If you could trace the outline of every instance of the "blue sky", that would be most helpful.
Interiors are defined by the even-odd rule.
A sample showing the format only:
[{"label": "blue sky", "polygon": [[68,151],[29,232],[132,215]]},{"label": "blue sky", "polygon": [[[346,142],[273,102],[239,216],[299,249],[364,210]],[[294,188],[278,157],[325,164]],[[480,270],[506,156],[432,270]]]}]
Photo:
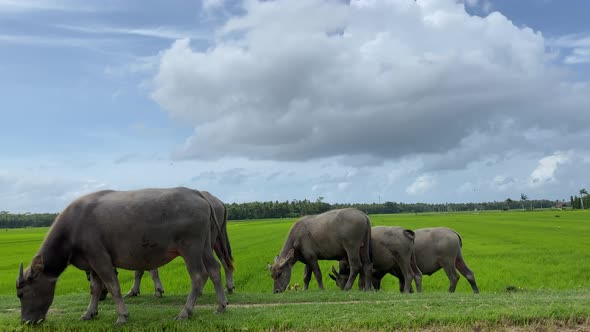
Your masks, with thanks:
[{"label": "blue sky", "polygon": [[517,199],[525,192],[530,198],[567,199],[588,184],[590,121],[590,25],[584,14],[590,12],[590,3],[582,0],[483,0],[353,1],[349,4],[335,1],[136,1],[0,0],[0,210],[19,212],[57,212],[79,195],[106,188],[125,190],[147,187],[187,186],[210,191],[226,202],[325,198],[329,202],[417,201],[430,202],[454,202]]}]

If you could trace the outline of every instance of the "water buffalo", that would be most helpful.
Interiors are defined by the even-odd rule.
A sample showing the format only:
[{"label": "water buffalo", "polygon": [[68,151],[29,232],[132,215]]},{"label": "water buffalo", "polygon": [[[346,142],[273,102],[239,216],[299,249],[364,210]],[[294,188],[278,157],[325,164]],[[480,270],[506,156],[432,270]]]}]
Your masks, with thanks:
[{"label": "water buffalo", "polygon": [[[118,317],[116,324],[126,323],[128,312],[123,300],[115,268],[134,270],[152,270],[169,262],[178,256],[183,257],[191,279],[191,291],[177,319],[185,319],[192,315],[196,300],[200,295],[208,277],[212,279],[216,293],[219,312],[224,312],[227,302],[221,279],[220,266],[212,253],[210,232],[214,229],[220,231],[212,206],[201,192],[182,187],[169,189],[147,189],[131,191],[118,191],[106,190],[90,194],[77,199],[58,215],[30,266],[24,271],[21,265],[16,285],[17,295],[21,301],[21,321],[38,323],[44,320],[49,307],[53,301],[56,282],[59,276],[70,263],[83,271],[91,271],[91,299],[87,310],[81,318],[85,320],[92,319],[98,312],[99,298],[103,282],[112,295],[116,305]],[[222,241],[222,252],[227,252],[226,241]]]},{"label": "water buffalo", "polygon": [[[416,288],[418,292],[422,292],[422,274],[431,275],[442,268],[445,272],[450,282],[449,292],[454,292],[459,278],[457,270],[467,279],[471,286],[474,293],[479,293],[473,272],[467,265],[462,256],[462,240],[460,235],[452,229],[441,227],[435,228],[426,228],[416,230],[414,243],[415,249],[415,255],[412,261],[412,268],[415,275]],[[373,249],[373,260],[378,262],[381,251]],[[375,276],[379,276],[379,272],[373,271],[374,279],[372,284],[379,286],[380,281]],[[395,275],[400,279],[400,283],[405,283],[404,275]],[[346,275],[346,269],[340,273]],[[340,264],[345,266],[345,261]]]},{"label": "water buffalo", "polygon": [[[233,258],[231,252],[231,247],[227,233],[227,210],[223,202],[207,191],[200,191],[209,202],[213,208],[217,220],[219,221],[222,234],[218,234],[217,228],[211,229],[211,241],[213,248],[223,267],[225,272],[226,286],[227,292],[231,294],[235,288],[233,278]],[[132,287],[124,297],[138,296],[140,293],[140,285],[144,270],[134,272],[134,282]],[[164,292],[163,286],[160,279],[158,269],[148,271],[154,283],[155,290],[154,297],[161,297]],[[226,257],[222,251],[222,246],[220,241],[227,241],[225,244],[227,250]],[[103,284],[103,289],[100,298],[102,301],[106,296],[107,290]],[[90,280],[89,273],[88,271],[88,280]]]},{"label": "water buffalo", "polygon": [[[415,262],[414,249],[415,232],[399,227],[376,226],[372,228],[371,235],[371,239],[372,261],[373,265],[372,274],[372,286],[376,289],[380,289],[381,281],[384,276],[389,273],[400,278],[399,286],[401,292],[408,293],[411,291],[411,282],[415,276],[414,270],[412,268],[412,258]],[[329,277],[335,281],[342,290],[347,282],[349,271],[348,263],[344,260],[339,261],[339,272],[332,266],[332,273]]]},{"label": "water buffalo", "polygon": [[[457,270],[467,279],[471,286],[474,293],[479,293],[473,272],[467,265],[462,256],[462,238],[458,233],[451,229],[443,227],[437,227],[435,228],[426,228],[415,230],[416,237],[415,242],[416,262],[419,269],[424,275],[431,275],[442,268],[445,272],[450,282],[449,292],[454,292],[459,278]],[[421,289],[420,279],[416,279],[417,287]]]},{"label": "water buffalo", "polygon": [[305,264],[304,281],[304,289],[308,289],[312,270],[316,278],[320,289],[324,289],[320,268],[317,260],[334,260],[347,259],[351,267],[347,282],[343,288],[347,290],[351,288],[356,276],[360,271],[364,276],[364,290],[370,289],[370,274],[371,270],[370,251],[371,225],[369,217],[357,209],[351,208],[333,210],[317,215],[306,216],[298,220],[292,227],[280,253],[276,258],[272,266],[267,263],[268,268],[274,281],[274,293],[283,292],[290,282],[292,267],[298,260]]}]

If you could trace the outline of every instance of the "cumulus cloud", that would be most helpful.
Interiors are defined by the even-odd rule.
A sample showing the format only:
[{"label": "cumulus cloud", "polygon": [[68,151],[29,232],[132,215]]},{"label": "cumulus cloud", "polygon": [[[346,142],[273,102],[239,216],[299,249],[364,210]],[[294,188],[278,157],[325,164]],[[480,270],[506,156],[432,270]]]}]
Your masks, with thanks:
[{"label": "cumulus cloud", "polygon": [[529,178],[529,184],[532,186],[538,186],[550,182],[556,181],[555,174],[559,166],[570,163],[572,158],[572,152],[558,152],[553,155],[542,158],[538,163],[538,166],[534,169]]},{"label": "cumulus cloud", "polygon": [[[177,151],[176,158],[217,158],[236,155],[254,159],[279,160],[306,160],[334,156],[366,156],[383,160],[419,154],[439,159],[440,167],[458,168],[492,153],[498,137],[505,137],[508,122],[511,135],[522,138],[522,133],[531,128],[549,129],[556,136],[567,131],[574,132],[588,125],[586,118],[570,122],[590,101],[590,89],[585,85],[574,86],[566,81],[562,72],[553,67],[542,34],[527,28],[516,27],[502,14],[495,12],[483,18],[467,14],[463,4],[452,0],[426,0],[352,1],[348,3],[303,1],[244,2],[243,15],[230,18],[217,32],[215,39],[207,49],[193,48],[189,39],[178,40],[162,54],[153,97],[171,116],[195,127],[194,132]],[[469,144],[470,137],[481,138],[482,145]],[[557,108],[561,121],[555,125]]]}]

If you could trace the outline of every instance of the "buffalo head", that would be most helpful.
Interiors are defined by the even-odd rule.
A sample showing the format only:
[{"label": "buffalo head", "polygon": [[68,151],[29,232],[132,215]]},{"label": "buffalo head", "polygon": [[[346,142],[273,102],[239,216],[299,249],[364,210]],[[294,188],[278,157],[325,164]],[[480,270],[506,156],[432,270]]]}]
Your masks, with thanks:
[{"label": "buffalo head", "polygon": [[267,266],[270,272],[271,276],[274,280],[274,293],[277,293],[285,291],[290,281],[291,275],[292,267],[295,262],[295,258],[294,249],[291,249],[285,258],[281,258],[277,255],[273,264],[267,263]]},{"label": "buffalo head", "polygon": [[[340,267],[340,271],[336,271],[335,267],[333,266],[332,265],[331,272],[329,275],[330,278],[335,281],[338,287],[343,290],[348,280],[349,276],[349,271],[345,271],[345,270],[342,265],[343,265],[341,262]],[[346,266],[347,268],[347,263]]]},{"label": "buffalo head", "polygon": [[16,283],[16,291],[21,303],[21,321],[28,324],[32,323],[35,324],[40,323],[44,320],[53,299],[57,278],[48,276],[44,272],[43,258],[38,254],[33,260],[29,268],[23,271],[23,264],[21,263],[18,277]]}]

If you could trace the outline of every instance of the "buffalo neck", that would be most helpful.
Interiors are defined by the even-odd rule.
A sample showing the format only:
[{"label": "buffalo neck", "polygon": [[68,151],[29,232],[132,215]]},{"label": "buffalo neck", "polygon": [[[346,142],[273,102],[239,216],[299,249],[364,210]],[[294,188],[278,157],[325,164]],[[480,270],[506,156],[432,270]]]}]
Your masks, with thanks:
[{"label": "buffalo neck", "polygon": [[283,247],[279,255],[279,257],[283,259],[287,257],[288,254],[291,249],[295,249],[294,246],[294,241],[291,235],[292,234],[290,234]]},{"label": "buffalo neck", "polygon": [[53,277],[58,277],[66,268],[69,264],[69,261],[72,253],[69,235],[66,228],[57,220],[51,228],[38,253],[43,259],[43,270],[46,275]]}]

